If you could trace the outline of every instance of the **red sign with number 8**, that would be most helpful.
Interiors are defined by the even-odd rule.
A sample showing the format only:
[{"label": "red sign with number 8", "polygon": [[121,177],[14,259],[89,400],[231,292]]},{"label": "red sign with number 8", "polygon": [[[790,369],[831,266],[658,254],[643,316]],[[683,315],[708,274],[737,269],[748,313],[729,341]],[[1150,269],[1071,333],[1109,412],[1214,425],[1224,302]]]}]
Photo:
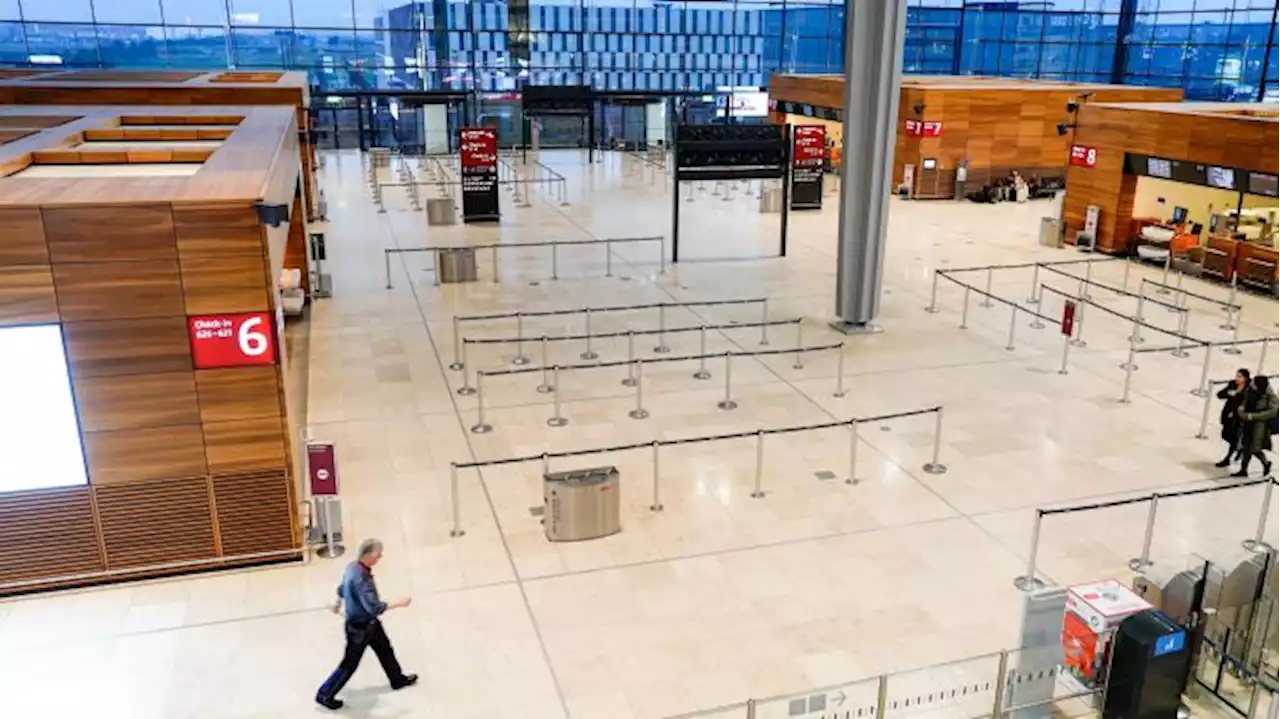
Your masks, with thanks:
[{"label": "red sign with number 8", "polygon": [[276,344],[271,313],[262,312],[241,314],[195,316],[187,319],[195,369],[203,369],[240,366],[269,365],[276,363]]}]

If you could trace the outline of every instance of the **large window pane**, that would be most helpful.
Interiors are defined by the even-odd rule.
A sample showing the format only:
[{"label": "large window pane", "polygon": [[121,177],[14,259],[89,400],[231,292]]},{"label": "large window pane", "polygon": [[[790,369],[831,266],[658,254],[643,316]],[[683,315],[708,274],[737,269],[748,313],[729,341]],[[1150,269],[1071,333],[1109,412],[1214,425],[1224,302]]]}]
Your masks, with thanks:
[{"label": "large window pane", "polygon": [[219,28],[173,27],[169,26],[165,28],[169,65],[176,67],[198,69],[210,69],[225,68],[229,65],[227,37],[225,31]]},{"label": "large window pane", "polygon": [[294,24],[290,0],[225,0],[226,4],[230,10],[230,18],[232,26],[263,27],[290,27]]},{"label": "large window pane", "polygon": [[267,68],[292,66],[292,32],[284,28],[232,28],[232,50],[237,66]]},{"label": "large window pane", "polygon": [[[163,24],[161,15],[160,0],[99,0],[93,5],[95,19],[99,23],[148,25],[158,26]],[[5,0],[0,0],[1,6]]]},{"label": "large window pane", "polygon": [[27,22],[39,21],[54,22],[75,22],[92,23],[94,18],[91,0],[54,0],[47,2],[27,2],[22,5],[23,17]]},{"label": "large window pane", "polygon": [[296,27],[321,28],[354,28],[353,6],[350,0],[294,0],[293,7],[294,23]]},{"label": "large window pane", "polygon": [[0,63],[24,63],[27,59],[27,49],[23,24],[16,22],[0,22]]},{"label": "large window pane", "polygon": [[28,23],[26,27],[28,48],[31,56],[42,58],[42,62],[59,62],[64,65],[79,66],[95,66],[99,64],[97,29],[93,24],[82,24]]},{"label": "large window pane", "polygon": [[165,24],[169,26],[201,26],[224,27],[228,21],[224,3],[210,0],[160,0]]},{"label": "large window pane", "polygon": [[108,66],[119,67],[161,67],[169,64],[163,27],[152,26],[101,25],[98,28],[98,40],[103,64]]},{"label": "large window pane", "polygon": [[21,16],[18,0],[0,0],[0,21],[9,20],[19,20]]}]

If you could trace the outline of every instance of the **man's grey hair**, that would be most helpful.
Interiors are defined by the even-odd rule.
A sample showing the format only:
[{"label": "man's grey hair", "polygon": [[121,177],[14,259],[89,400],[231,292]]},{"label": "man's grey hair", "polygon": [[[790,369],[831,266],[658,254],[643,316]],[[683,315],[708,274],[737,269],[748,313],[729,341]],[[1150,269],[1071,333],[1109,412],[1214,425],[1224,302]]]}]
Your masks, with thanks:
[{"label": "man's grey hair", "polygon": [[384,547],[382,541],[375,538],[369,538],[362,541],[358,550],[358,557],[362,558],[379,551]]}]

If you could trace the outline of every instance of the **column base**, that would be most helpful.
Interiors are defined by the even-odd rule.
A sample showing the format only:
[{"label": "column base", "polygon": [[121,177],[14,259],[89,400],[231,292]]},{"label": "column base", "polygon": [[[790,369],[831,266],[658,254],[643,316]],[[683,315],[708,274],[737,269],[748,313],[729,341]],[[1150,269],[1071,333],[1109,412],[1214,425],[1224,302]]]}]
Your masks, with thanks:
[{"label": "column base", "polygon": [[829,323],[830,327],[846,335],[862,335],[877,334],[884,331],[882,327],[869,322],[865,323],[854,323],[837,320]]}]

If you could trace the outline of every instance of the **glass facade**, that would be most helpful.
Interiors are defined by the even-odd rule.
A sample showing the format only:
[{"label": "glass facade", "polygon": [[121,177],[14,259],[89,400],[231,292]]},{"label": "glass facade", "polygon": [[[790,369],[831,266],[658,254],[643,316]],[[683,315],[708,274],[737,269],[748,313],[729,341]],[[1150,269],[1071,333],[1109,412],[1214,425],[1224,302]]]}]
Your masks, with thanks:
[{"label": "glass facade", "polygon": [[[700,92],[726,86],[764,86],[770,72],[839,73],[843,64],[843,4],[815,0],[471,0],[53,0],[0,0],[0,64],[138,68],[280,68],[306,70],[319,90],[398,89],[508,91],[522,83],[587,83],[604,90]],[[1248,100],[1277,95],[1276,0],[909,0],[903,69],[908,73],[992,75],[1182,87],[1194,99]]]}]

